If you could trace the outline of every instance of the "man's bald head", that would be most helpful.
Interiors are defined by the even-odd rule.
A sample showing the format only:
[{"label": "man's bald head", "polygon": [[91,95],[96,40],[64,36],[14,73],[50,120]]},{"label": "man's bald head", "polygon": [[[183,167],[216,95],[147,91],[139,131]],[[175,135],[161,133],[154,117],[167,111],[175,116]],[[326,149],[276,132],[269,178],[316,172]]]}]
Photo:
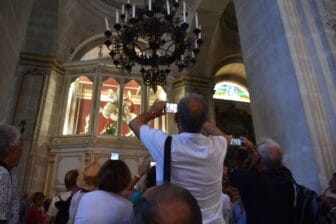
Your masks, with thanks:
[{"label": "man's bald head", "polygon": [[207,119],[208,109],[208,107],[203,97],[199,95],[194,93],[190,93],[190,94],[180,100],[178,104],[177,120],[180,128],[183,131],[194,133],[198,133],[201,129],[204,123]]},{"label": "man's bald head", "polygon": [[200,208],[196,200],[189,191],[185,189],[172,184],[166,184],[151,188],[142,196],[144,197],[135,205],[135,224],[149,224],[153,223],[168,224],[198,224],[202,223],[202,217],[201,213]]}]

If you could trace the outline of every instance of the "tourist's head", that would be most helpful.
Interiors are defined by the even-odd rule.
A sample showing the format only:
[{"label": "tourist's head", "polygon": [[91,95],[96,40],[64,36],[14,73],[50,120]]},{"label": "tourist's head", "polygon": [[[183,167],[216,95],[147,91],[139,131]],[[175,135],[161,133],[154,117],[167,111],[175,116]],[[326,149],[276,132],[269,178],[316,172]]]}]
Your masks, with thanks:
[{"label": "tourist's head", "polygon": [[94,161],[86,166],[80,173],[78,177],[76,182],[78,187],[82,189],[82,190],[89,191],[95,190],[97,187],[97,182],[96,177],[101,165],[98,161]]},{"label": "tourist's head", "polygon": [[78,170],[75,169],[73,170],[68,171],[65,175],[64,181],[66,188],[68,191],[73,190],[77,188],[76,182],[78,175],[79,175]]},{"label": "tourist's head", "polygon": [[165,184],[150,188],[136,204],[134,210],[135,219],[134,217],[135,224],[202,224],[202,216],[200,208],[197,201],[188,190],[185,189],[172,184]]},{"label": "tourist's head", "polygon": [[271,139],[266,139],[257,145],[257,152],[260,158],[260,164],[269,169],[275,168],[279,168],[282,164],[282,152],[280,147],[278,143],[277,143]]},{"label": "tourist's head", "polygon": [[32,203],[37,206],[39,207],[44,205],[43,204],[45,199],[45,195],[41,192],[36,192],[32,194]]},{"label": "tourist's head", "polygon": [[187,132],[195,133],[200,132],[201,129],[204,123],[207,119],[208,109],[208,107],[203,97],[199,95],[194,93],[190,93],[185,97],[180,100],[178,104],[178,111],[175,116],[177,122],[179,127],[180,131]]},{"label": "tourist's head", "polygon": [[98,173],[96,178],[98,187],[101,191],[102,190],[115,193],[119,193],[125,189],[129,184],[131,180],[131,174],[129,169],[126,163],[121,160],[108,160],[103,164]]},{"label": "tourist's head", "polygon": [[21,157],[23,149],[23,141],[20,134],[19,130],[12,126],[3,124],[1,125],[0,126],[0,161],[1,161],[10,169],[17,166]]}]

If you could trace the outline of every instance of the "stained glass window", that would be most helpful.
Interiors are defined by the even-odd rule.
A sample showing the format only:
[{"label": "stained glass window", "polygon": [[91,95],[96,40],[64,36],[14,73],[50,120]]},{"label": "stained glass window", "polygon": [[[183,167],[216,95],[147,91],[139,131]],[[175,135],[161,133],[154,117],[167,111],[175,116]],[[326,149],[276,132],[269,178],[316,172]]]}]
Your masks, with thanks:
[{"label": "stained glass window", "polygon": [[219,99],[235,101],[248,102],[250,102],[250,99],[249,94],[247,89],[241,85],[238,84],[233,82],[224,81],[216,84],[214,89],[215,91],[214,95],[213,96],[214,99]]}]

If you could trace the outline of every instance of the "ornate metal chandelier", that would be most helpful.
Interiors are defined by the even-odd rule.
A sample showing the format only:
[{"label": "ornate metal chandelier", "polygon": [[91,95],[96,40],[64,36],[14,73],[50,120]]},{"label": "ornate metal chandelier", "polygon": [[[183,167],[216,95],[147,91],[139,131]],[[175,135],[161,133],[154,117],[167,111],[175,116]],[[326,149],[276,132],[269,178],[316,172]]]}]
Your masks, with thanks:
[{"label": "ornate metal chandelier", "polygon": [[108,21],[105,17],[106,31],[104,33],[107,39],[105,43],[110,52],[111,57],[115,66],[130,73],[133,67],[137,64],[141,67],[140,71],[142,74],[144,84],[148,86],[165,85],[167,76],[170,72],[169,66],[174,63],[178,68],[179,71],[192,66],[196,63],[196,56],[199,52],[199,47],[202,42],[201,35],[201,27],[198,23],[198,16],[196,12],[195,17],[195,27],[192,32],[189,32],[189,25],[187,22],[188,15],[186,9],[186,3],[184,2],[180,5],[179,0],[150,0],[145,4],[145,8],[138,8],[135,4],[131,4],[130,0],[127,0],[127,4],[121,6],[121,14],[117,9],[115,13],[115,21],[114,26],[115,32],[113,36]]}]

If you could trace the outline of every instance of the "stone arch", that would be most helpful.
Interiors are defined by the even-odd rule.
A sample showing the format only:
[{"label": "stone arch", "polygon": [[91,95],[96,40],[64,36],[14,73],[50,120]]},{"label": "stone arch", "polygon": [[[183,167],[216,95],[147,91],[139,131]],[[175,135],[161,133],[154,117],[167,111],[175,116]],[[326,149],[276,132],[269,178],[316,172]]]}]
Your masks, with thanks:
[{"label": "stone arch", "polygon": [[90,50],[95,47],[103,44],[106,38],[103,34],[97,34],[87,39],[78,45],[77,47],[71,55],[69,59],[69,61],[79,61],[84,55],[84,54]]}]

